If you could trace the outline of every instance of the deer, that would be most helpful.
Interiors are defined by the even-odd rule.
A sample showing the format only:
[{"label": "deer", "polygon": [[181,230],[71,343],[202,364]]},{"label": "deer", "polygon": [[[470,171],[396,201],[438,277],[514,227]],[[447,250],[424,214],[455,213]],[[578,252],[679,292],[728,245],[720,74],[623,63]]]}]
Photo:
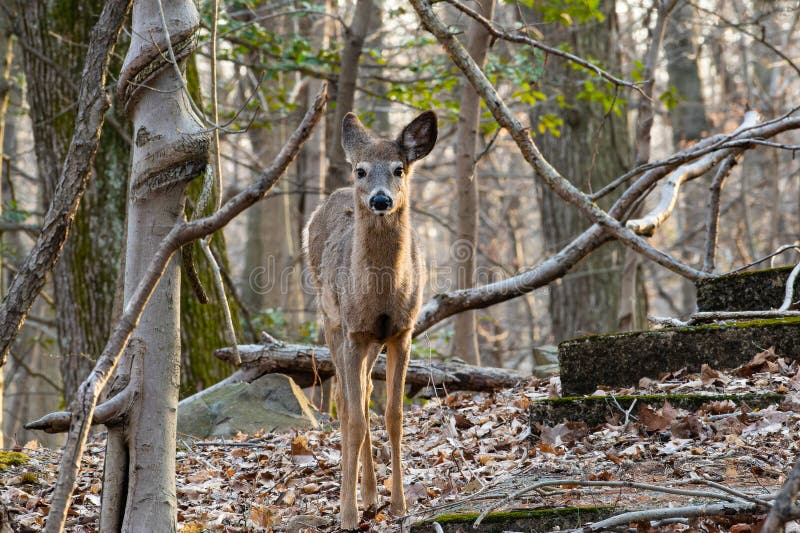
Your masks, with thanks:
[{"label": "deer", "polygon": [[377,482],[373,461],[369,422],[369,404],[372,388],[371,371],[380,352],[386,348],[386,383],[387,395],[385,418],[391,448],[391,493],[390,512],[397,517],[406,513],[406,506],[402,478],[401,448],[404,386],[410,354],[413,328],[420,310],[425,279],[424,261],[411,225],[410,180],[414,163],[428,155],[434,147],[438,135],[437,116],[433,111],[425,111],[407,124],[394,141],[380,137],[367,129],[353,112],[346,114],[342,124],[342,146],[353,173],[353,186],[337,189],[314,211],[303,231],[303,245],[322,318],[325,340],[335,367],[336,380],[335,397],[342,437],[340,520],[343,531],[359,527],[357,498],[358,470],[361,462],[361,496],[367,518],[377,510]]}]

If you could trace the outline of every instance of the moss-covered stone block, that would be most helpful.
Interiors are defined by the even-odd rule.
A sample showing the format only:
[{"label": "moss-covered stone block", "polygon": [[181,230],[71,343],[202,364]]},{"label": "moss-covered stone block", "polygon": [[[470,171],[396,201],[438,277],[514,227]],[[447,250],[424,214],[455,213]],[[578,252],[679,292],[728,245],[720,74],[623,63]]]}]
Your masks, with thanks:
[{"label": "moss-covered stone block", "polygon": [[[696,282],[698,311],[743,311],[766,310],[780,307],[784,299],[786,283],[792,267],[777,268],[728,274]],[[800,298],[800,276],[795,282],[795,299]]]},{"label": "moss-covered stone block", "polygon": [[691,372],[698,372],[704,362],[714,368],[733,368],[747,362],[759,351],[773,346],[779,355],[795,359],[800,358],[800,317],[749,321],[666,329],[651,331],[591,336],[564,341],[559,346],[559,364],[563,395],[581,395],[593,392],[600,386],[615,387],[635,387],[642,377],[658,378],[660,374],[686,368]]},{"label": "moss-covered stone block", "polygon": [[[714,394],[693,393],[695,394],[668,394],[616,395],[613,399],[609,396],[574,396],[539,400],[532,403],[529,411],[531,426],[534,430],[537,424],[553,426],[564,421],[580,421],[592,426],[603,424],[613,415],[624,416],[621,410],[627,411],[636,400],[637,405],[646,404],[657,410],[668,401],[673,407],[693,411],[710,402],[721,401],[730,401],[737,405],[746,405],[756,410],[774,404],[780,404],[786,396],[780,393]],[[635,405],[634,412],[639,408]]]},{"label": "moss-covered stone block", "polygon": [[595,522],[609,517],[622,511],[617,508],[609,506],[600,506],[596,507],[578,507],[544,508],[519,510],[491,513],[484,518],[477,529],[471,526],[478,517],[480,513],[457,513],[442,515],[412,525],[410,529],[411,533],[432,533],[436,531],[434,522],[439,524],[445,533],[500,533],[505,531],[534,532],[574,529],[588,522]]}]

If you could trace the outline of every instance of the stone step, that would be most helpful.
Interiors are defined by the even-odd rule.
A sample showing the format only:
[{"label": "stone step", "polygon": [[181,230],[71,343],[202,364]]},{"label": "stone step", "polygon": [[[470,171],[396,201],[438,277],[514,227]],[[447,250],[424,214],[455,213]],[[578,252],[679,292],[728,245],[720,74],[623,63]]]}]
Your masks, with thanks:
[{"label": "stone step", "polygon": [[600,386],[615,387],[637,386],[641,377],[657,378],[663,373],[676,371],[684,367],[690,372],[699,372],[703,362],[716,369],[733,368],[745,363],[760,351],[773,346],[779,355],[795,359],[800,358],[800,317],[744,321],[724,324],[714,324],[646,331],[584,337],[565,341],[559,344],[559,365],[563,396],[590,394]]},{"label": "stone step", "polygon": [[699,393],[681,394],[650,394],[628,395],[604,396],[577,396],[539,400],[532,402],[529,410],[531,429],[536,432],[536,424],[553,426],[565,421],[585,423],[591,427],[605,423],[612,416],[616,415],[624,418],[624,411],[628,411],[633,403],[637,402],[632,412],[635,415],[641,405],[648,405],[654,409],[661,408],[666,401],[675,408],[695,411],[709,402],[731,401],[736,405],[746,405],[752,409],[759,409],[784,402],[785,394],[769,392],[768,393],[722,394]]},{"label": "stone step", "polygon": [[480,513],[467,512],[442,515],[413,524],[410,528],[410,533],[435,533],[437,529],[434,523],[438,523],[444,533],[499,533],[509,531],[542,531],[565,530],[577,528],[586,523],[599,521],[624,511],[611,506],[600,506],[596,507],[575,507],[532,509],[516,510],[492,513],[488,514],[476,529],[472,525]]},{"label": "stone step", "polygon": [[[701,281],[696,283],[697,295],[698,311],[749,311],[768,310],[780,307],[784,299],[786,282],[793,267],[782,267],[778,268],[728,274]],[[794,301],[800,300],[800,276],[795,282],[795,296]]]}]

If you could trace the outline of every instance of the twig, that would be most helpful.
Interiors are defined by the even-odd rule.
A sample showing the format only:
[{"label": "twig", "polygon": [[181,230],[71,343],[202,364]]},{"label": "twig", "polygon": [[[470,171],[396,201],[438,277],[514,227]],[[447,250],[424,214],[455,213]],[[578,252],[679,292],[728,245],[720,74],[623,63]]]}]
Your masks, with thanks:
[{"label": "twig", "polygon": [[757,260],[732,270],[727,273],[731,274],[739,272],[768,260],[788,250],[795,250],[800,252],[800,245],[796,244],[789,244],[781,246],[773,252]]},{"label": "twig", "polygon": [[781,306],[779,307],[778,311],[787,311],[791,307],[793,298],[795,284],[797,277],[800,272],[800,262],[798,262],[792,270],[787,280],[786,285],[785,292],[785,296]]},{"label": "twig", "polygon": [[797,459],[783,486],[778,493],[766,521],[763,526],[761,531],[765,533],[777,533],[783,530],[783,526],[795,513],[795,507],[794,503],[800,490],[800,459]]},{"label": "twig", "polygon": [[708,479],[704,477],[693,477],[692,482],[694,483],[707,485],[718,490],[728,493],[742,500],[757,504],[757,505],[768,508],[772,506],[772,503],[766,500],[746,493]]},{"label": "twig", "polygon": [[715,504],[643,510],[623,513],[607,519],[572,530],[571,533],[584,533],[607,530],[614,527],[634,522],[675,518],[685,518],[732,513],[752,512],[762,506],[749,502],[736,501]]},{"label": "twig", "polygon": [[717,244],[719,218],[720,216],[720,199],[722,189],[732,169],[737,163],[737,156],[732,154],[726,157],[720,165],[715,175],[709,188],[709,197],[707,209],[706,228],[706,232],[704,248],[704,258],[702,270],[708,273],[713,272],[715,267],[715,259]]},{"label": "twig", "polygon": [[532,47],[582,66],[615,85],[629,87],[640,93],[643,97],[647,98],[639,86],[646,84],[649,80],[638,82],[627,81],[610,74],[593,63],[559,48],[552,47],[528,36],[518,33],[509,33],[496,27],[494,23],[478,12],[455,0],[447,2],[484,26],[491,35],[496,38],[520,44],[526,44]]},{"label": "twig", "polygon": [[732,495],[704,491],[700,491],[626,481],[612,481],[561,479],[556,479],[537,482],[514,492],[501,501],[492,504],[485,509],[481,513],[473,524],[476,528],[489,513],[528,493],[543,487],[564,485],[573,486],[616,487],[630,488],[685,496],[725,500],[730,502],[737,501]]}]

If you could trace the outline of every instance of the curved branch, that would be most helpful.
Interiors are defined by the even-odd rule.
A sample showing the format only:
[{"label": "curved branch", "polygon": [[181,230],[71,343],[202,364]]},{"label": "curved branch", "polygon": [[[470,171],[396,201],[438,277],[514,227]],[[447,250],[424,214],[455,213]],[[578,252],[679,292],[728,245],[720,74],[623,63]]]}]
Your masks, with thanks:
[{"label": "curved branch", "polygon": [[[727,149],[710,153],[697,160],[683,166],[672,172],[661,189],[661,198],[657,206],[642,218],[629,220],[625,226],[640,235],[652,236],[655,231],[672,213],[677,203],[678,196],[681,185],[687,181],[702,175],[728,156],[737,156],[743,150]],[[752,126],[758,122],[758,114],[754,111],[750,111],[745,116],[743,123],[735,133]]]},{"label": "curved branch", "polygon": [[666,268],[690,280],[706,279],[707,274],[680,262],[667,254],[650,246],[644,239],[637,235],[603,210],[565,178],[545,159],[532,139],[529,131],[519,123],[485,75],[462,45],[435,14],[428,0],[410,0],[423,24],[437,39],[443,46],[453,62],[457,65],[483,99],[496,121],[510,133],[525,159],[543,181],[562,199],[578,208],[584,216],[601,227],[622,243]]}]

